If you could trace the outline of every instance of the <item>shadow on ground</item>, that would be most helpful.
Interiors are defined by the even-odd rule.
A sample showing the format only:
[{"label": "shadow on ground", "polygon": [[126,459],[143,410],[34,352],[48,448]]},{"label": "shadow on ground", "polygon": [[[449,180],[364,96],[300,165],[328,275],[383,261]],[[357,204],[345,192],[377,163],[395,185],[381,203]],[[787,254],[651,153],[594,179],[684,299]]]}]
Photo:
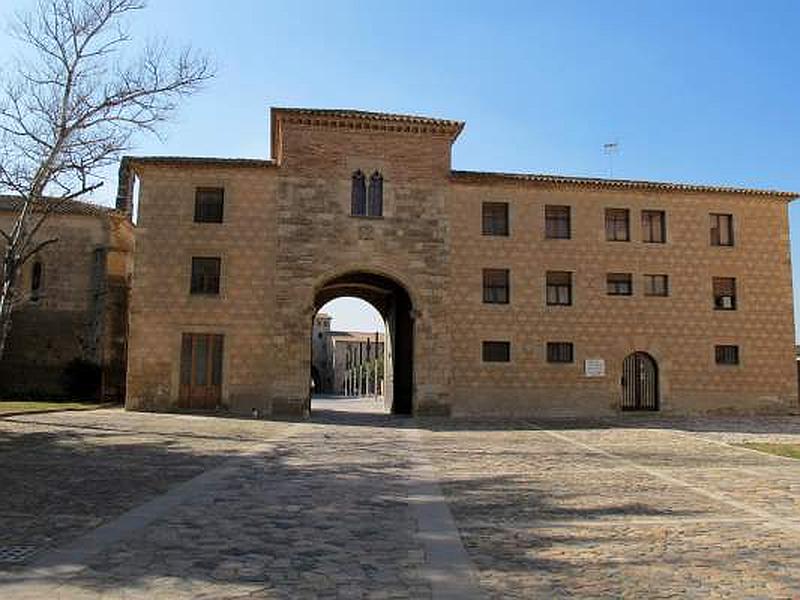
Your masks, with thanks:
[{"label": "shadow on ground", "polygon": [[[382,414],[316,411],[307,425],[192,417],[117,414],[114,419],[30,419],[0,421],[0,488],[5,498],[0,513],[0,545],[31,544],[44,548],[59,545],[239,453],[244,445],[263,442],[280,427],[304,427],[309,431],[280,445],[270,457],[247,459],[238,476],[214,494],[196,499],[173,522],[153,526],[90,562],[69,584],[81,590],[105,594],[114,591],[159,591],[158,586],[174,586],[175,596],[207,593],[214,598],[241,592],[293,596],[297,591],[334,590],[355,585],[364,593],[396,589],[399,596],[424,597],[424,583],[420,579],[420,557],[405,493],[414,481],[411,452],[393,431],[420,426],[432,434],[456,432],[523,432],[541,429],[604,429],[624,427],[725,431],[736,421],[720,420],[551,421],[412,419]],[[709,569],[724,572],[737,558],[737,549],[721,547],[705,554],[675,552],[660,538],[627,530],[552,528],[556,521],[672,517],[704,518],[705,510],[667,510],[623,488],[612,502],[581,502],[594,492],[575,488],[569,494],[504,473],[489,471],[468,477],[447,477],[443,486],[471,557],[483,571],[531,579],[534,590],[550,593],[553,574],[568,592],[570,578],[611,577],[621,569],[617,550],[603,554],[600,548],[628,543],[642,549],[625,557],[627,570],[646,578],[646,569],[668,563],[669,576],[679,581],[681,573]],[[753,423],[758,431],[800,432],[800,419],[783,425],[767,418]],[[504,451],[537,470],[537,453],[522,446]],[[789,574],[780,581],[790,589],[800,589],[800,577]],[[559,559],[553,548],[573,548]],[[526,520],[524,527],[516,527],[515,513]],[[494,451],[488,441],[484,453]]]}]

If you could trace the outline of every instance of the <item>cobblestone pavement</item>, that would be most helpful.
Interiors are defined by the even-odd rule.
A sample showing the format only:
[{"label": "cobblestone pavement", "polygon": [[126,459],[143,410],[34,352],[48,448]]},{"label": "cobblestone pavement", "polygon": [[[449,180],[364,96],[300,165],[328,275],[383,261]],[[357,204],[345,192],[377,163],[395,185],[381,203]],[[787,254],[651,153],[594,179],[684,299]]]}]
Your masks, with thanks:
[{"label": "cobblestone pavement", "polygon": [[[0,566],[0,598],[391,598],[468,597],[474,576],[485,596],[499,598],[616,597],[716,597],[791,598],[800,595],[800,463],[728,445],[745,441],[800,441],[800,419],[630,419],[590,422],[483,422],[400,419],[382,415],[376,403],[330,401],[305,424],[101,411],[0,419],[0,485],[14,509],[0,513],[2,544],[41,544],[51,548],[22,567]],[[442,513],[441,488],[458,529]]]},{"label": "cobblestone pavement", "polygon": [[506,423],[428,423],[425,449],[437,467],[444,492],[487,595],[498,598],[609,597],[710,597],[795,598],[800,594],[800,463],[731,446],[721,441],[800,441],[800,418],[783,419],[620,420],[616,422]]},{"label": "cobblestone pavement", "polygon": [[[151,524],[113,543],[82,563],[79,571],[62,572],[63,564],[48,562],[44,567],[11,574],[0,596],[14,598],[51,596],[73,598],[424,598],[432,596],[428,568],[431,557],[420,534],[419,517],[410,494],[422,472],[414,454],[411,421],[383,415],[372,402],[358,403],[363,415],[320,412],[311,423],[284,424],[292,437],[277,441],[271,450],[245,459]],[[218,422],[222,432],[230,421]],[[167,414],[153,418],[171,419]]]},{"label": "cobblestone pavement", "polygon": [[65,412],[0,418],[0,546],[25,545],[43,549],[58,546],[185,481],[284,432],[287,428],[283,423],[175,415],[157,415],[112,409],[83,412]]}]

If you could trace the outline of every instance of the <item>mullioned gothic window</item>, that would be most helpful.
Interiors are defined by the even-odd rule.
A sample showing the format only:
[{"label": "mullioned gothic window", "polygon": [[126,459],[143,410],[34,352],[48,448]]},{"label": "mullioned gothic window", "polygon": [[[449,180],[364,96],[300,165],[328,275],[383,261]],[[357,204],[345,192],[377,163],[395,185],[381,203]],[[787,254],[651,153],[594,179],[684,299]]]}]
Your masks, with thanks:
[{"label": "mullioned gothic window", "polygon": [[383,177],[377,170],[370,176],[368,200],[368,215],[378,217],[382,216],[383,200]]},{"label": "mullioned gothic window", "polygon": [[380,172],[376,171],[370,176],[368,189],[365,174],[360,170],[356,170],[352,176],[351,205],[351,216],[360,216],[381,217],[383,209],[383,178]]},{"label": "mullioned gothic window", "polygon": [[358,170],[353,173],[352,180],[351,205],[351,214],[354,216],[366,216],[367,212],[365,175],[361,170]]}]

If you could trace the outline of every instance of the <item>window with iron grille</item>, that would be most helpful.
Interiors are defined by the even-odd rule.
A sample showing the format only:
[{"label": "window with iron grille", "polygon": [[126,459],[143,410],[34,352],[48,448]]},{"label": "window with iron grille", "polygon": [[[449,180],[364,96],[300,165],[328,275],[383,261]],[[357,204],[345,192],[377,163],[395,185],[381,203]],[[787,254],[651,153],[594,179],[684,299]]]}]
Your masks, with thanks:
[{"label": "window with iron grille", "polygon": [[642,221],[642,241],[648,243],[666,243],[666,225],[665,212],[658,210],[643,210],[641,215]]},{"label": "window with iron grille", "polygon": [[548,271],[546,274],[546,301],[547,305],[572,305],[572,272]]},{"label": "window with iron grille", "polygon": [[482,341],[482,360],[485,362],[510,362],[510,342],[506,341]]},{"label": "window with iron grille", "polygon": [[739,365],[739,347],[736,345],[715,345],[715,358],[717,364],[732,365]]},{"label": "window with iron grille", "polygon": [[605,217],[606,239],[609,241],[630,241],[629,213],[629,209],[606,208]]},{"label": "window with iron grille", "polygon": [[546,239],[571,239],[571,210],[570,206],[545,205],[545,211]]},{"label": "window with iron grille", "polygon": [[714,308],[717,310],[735,310],[737,305],[736,296],[736,282],[735,278],[725,277],[714,277],[712,282],[713,290]]},{"label": "window with iron grille", "polygon": [[710,240],[712,246],[734,246],[733,221],[733,216],[730,214],[716,214],[712,213],[710,216]]},{"label": "window with iron grille", "polygon": [[197,188],[195,191],[195,206],[194,221],[205,223],[223,223],[224,199],[224,188],[208,188]]},{"label": "window with iron grille", "polygon": [[644,296],[668,296],[669,294],[668,276],[664,274],[644,274]]},{"label": "window with iron grille", "polygon": [[547,342],[547,361],[551,363],[571,363],[574,361],[573,350],[573,344],[570,342]]},{"label": "window with iron grille", "polygon": [[484,202],[482,205],[482,231],[483,235],[492,236],[509,236],[509,207],[508,203],[498,202]]},{"label": "window with iron grille", "polygon": [[607,273],[607,295],[618,295],[627,296],[632,295],[632,275],[629,273]]},{"label": "window with iron grille", "polygon": [[221,259],[218,257],[192,257],[192,264],[190,294],[203,294],[214,295],[219,294],[220,284]]},{"label": "window with iron grille", "polygon": [[484,303],[494,303],[505,304],[509,303],[510,292],[509,291],[509,269],[483,269],[483,299]]}]

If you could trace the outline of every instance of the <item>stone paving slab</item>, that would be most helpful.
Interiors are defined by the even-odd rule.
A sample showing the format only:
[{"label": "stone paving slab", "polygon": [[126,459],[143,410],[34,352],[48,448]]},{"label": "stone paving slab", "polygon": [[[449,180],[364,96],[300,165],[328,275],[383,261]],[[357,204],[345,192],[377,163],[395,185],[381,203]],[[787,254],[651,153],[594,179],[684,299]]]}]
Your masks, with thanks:
[{"label": "stone paving slab", "polygon": [[[627,419],[580,422],[413,420],[382,416],[377,405],[358,401],[340,405],[359,414],[324,409],[306,424],[99,411],[95,414],[43,415],[0,422],[0,463],[13,471],[6,480],[31,502],[14,499],[0,520],[10,528],[9,540],[44,539],[64,550],[126,517],[149,502],[166,504],[169,509],[80,555],[78,569],[65,571],[66,559],[40,570],[12,569],[0,581],[1,598],[364,598],[533,598],[705,597],[793,598],[800,592],[800,463],[731,446],[726,441],[800,441],[800,419]],[[96,480],[100,495],[84,484]],[[52,503],[61,498],[68,511]]]},{"label": "stone paving slab", "polygon": [[[54,413],[0,418],[0,488],[3,498],[0,504],[0,546],[33,545],[42,551],[65,543],[185,481],[286,431],[286,424],[193,416],[134,413],[116,409],[87,412]],[[9,569],[10,565],[2,564],[0,569]]]},{"label": "stone paving slab", "polygon": [[793,423],[739,419],[738,430],[726,419],[715,432],[713,420],[671,422],[663,419],[630,427],[630,423],[532,422],[485,424],[428,421],[424,447],[438,470],[444,492],[485,591],[494,598],[623,597],[713,597],[792,598],[800,594],[800,514],[796,509],[800,479],[800,464],[720,443],[723,439],[734,440],[775,437],[800,439],[800,419],[790,419]]},{"label": "stone paving slab", "polygon": [[[270,454],[250,459],[136,534],[109,546],[85,562],[84,569],[65,578],[56,570],[51,578],[39,571],[32,579],[11,581],[5,589],[6,597],[21,598],[54,595],[72,598],[367,598],[472,598],[464,581],[444,581],[444,593],[433,594],[430,537],[423,527],[435,527],[436,536],[452,539],[464,553],[457,531],[435,526],[444,505],[434,498],[439,487],[426,476],[405,421],[375,414],[366,422],[360,419],[333,426],[324,422],[292,425],[292,437],[277,444]],[[455,596],[447,593],[454,585],[468,593]],[[432,507],[425,526],[425,507]]]}]

